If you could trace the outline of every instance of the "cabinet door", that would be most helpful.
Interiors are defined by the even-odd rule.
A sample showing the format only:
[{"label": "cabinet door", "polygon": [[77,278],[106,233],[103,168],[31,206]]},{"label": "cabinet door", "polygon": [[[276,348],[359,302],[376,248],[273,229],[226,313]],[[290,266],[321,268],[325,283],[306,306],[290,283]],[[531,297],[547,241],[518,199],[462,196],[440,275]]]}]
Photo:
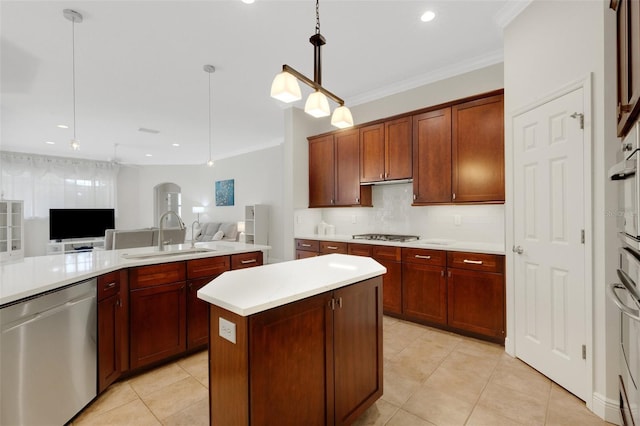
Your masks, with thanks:
[{"label": "cabinet door", "polygon": [[504,118],[503,95],[497,95],[453,106],[452,111],[452,189],[454,202],[504,202]]},{"label": "cabinet door", "polygon": [[413,178],[414,204],[447,203],[452,201],[451,180],[451,108],[442,109],[413,116]]},{"label": "cabinet door", "polygon": [[408,116],[387,122],[385,124],[385,180],[404,179],[412,178],[412,118]]},{"label": "cabinet door", "polygon": [[449,326],[462,330],[490,337],[499,342],[504,338],[505,318],[505,294],[504,275],[499,273],[477,272],[477,271],[448,268],[448,322]]},{"label": "cabinet door", "polygon": [[263,264],[263,251],[252,252],[239,254],[235,254],[231,256],[231,270],[241,269],[259,266]]},{"label": "cabinet door", "polygon": [[361,203],[360,196],[360,178],[359,133],[357,129],[340,132],[335,135],[335,199],[333,204],[337,206],[344,206],[357,205]]},{"label": "cabinet door", "polygon": [[296,259],[302,259],[311,257],[315,257],[319,256],[319,253],[318,252],[314,252],[301,250],[296,250]]},{"label": "cabinet door", "polygon": [[382,283],[379,277],[335,290],[334,298],[338,302],[334,312],[334,349],[335,365],[334,369],[335,393],[335,425],[351,424],[368,407],[381,396],[383,391],[382,310]]},{"label": "cabinet door", "polygon": [[414,319],[436,323],[442,325],[446,325],[447,321],[447,282],[445,274],[445,268],[442,266],[434,266],[425,264],[411,263],[404,263],[402,271],[403,311],[404,315]]},{"label": "cabinet door", "polygon": [[207,345],[209,336],[209,304],[197,297],[197,291],[216,277],[215,275],[207,278],[191,279],[187,284],[187,341],[186,345],[188,350]]},{"label": "cabinet door", "polygon": [[372,245],[355,243],[349,243],[348,246],[348,254],[353,255],[369,257],[373,256],[372,255]]},{"label": "cabinet door", "polygon": [[385,166],[385,130],[384,123],[381,123],[360,128],[360,182],[376,182],[384,180]]},{"label": "cabinet door", "polygon": [[628,132],[640,112],[640,3],[636,0],[619,0],[617,8],[617,64],[618,98],[617,118],[618,122],[618,135],[623,136]]},{"label": "cabinet door", "polygon": [[343,254],[348,254],[347,242],[320,241],[320,254],[330,254],[334,253]]},{"label": "cabinet door", "polygon": [[122,321],[120,297],[118,292],[101,300],[97,305],[98,341],[98,394],[103,391],[120,376],[121,370],[121,347],[120,335],[123,322]]},{"label": "cabinet door", "polygon": [[[249,330],[248,334],[250,341],[248,352],[250,363],[249,375],[250,425],[267,426],[276,424],[291,425],[326,425],[333,424],[333,312],[330,307],[331,293],[325,293],[280,307],[262,312],[249,317]],[[232,383],[243,373],[239,372],[228,378],[231,391],[236,390]],[[303,396],[304,401],[299,403],[292,402],[292,396]],[[224,361],[228,358],[223,355],[219,359]],[[228,411],[223,407],[222,411]]]},{"label": "cabinet door", "polygon": [[383,304],[384,312],[387,313],[400,315],[402,312],[402,264],[399,262],[376,258],[379,263],[387,269],[387,271],[383,276]]},{"label": "cabinet door", "polygon": [[130,365],[132,369],[144,366],[180,353],[186,351],[186,295],[185,282],[176,283],[138,289],[130,291]]},{"label": "cabinet door", "polygon": [[333,135],[323,136],[324,137],[309,138],[309,207],[323,207],[333,205],[335,180]]}]

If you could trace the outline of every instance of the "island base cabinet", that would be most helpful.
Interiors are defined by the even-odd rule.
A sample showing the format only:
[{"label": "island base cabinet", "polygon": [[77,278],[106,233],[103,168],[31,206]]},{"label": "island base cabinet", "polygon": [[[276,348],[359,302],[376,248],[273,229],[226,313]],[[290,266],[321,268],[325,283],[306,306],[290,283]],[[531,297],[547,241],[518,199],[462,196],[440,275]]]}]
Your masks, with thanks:
[{"label": "island base cabinet", "polygon": [[[210,306],[210,419],[212,425],[301,425],[349,425],[382,395],[382,278],[376,277],[336,290],[291,303],[246,317],[241,316],[214,305]],[[235,343],[220,337],[219,330],[221,318],[235,324]]]}]

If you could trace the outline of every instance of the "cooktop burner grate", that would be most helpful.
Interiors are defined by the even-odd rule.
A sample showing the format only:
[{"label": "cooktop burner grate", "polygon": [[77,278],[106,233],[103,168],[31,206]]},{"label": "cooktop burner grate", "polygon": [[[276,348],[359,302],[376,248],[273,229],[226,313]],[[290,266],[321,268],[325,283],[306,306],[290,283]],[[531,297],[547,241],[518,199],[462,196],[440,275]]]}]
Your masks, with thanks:
[{"label": "cooktop burner grate", "polygon": [[371,233],[367,234],[361,234],[353,235],[352,238],[355,239],[374,240],[381,241],[404,242],[419,240],[419,236],[408,235],[386,234],[380,234]]}]

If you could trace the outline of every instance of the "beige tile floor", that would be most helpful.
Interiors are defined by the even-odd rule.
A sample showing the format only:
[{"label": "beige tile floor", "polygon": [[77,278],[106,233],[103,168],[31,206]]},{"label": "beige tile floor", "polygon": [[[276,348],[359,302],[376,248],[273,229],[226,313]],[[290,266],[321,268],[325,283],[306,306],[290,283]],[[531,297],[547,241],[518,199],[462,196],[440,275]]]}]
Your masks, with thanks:
[{"label": "beige tile floor", "polygon": [[[583,402],[522,362],[504,353],[504,347],[407,322],[385,317],[384,322],[384,396],[355,422],[356,426],[373,425],[399,426],[454,425],[599,425],[607,424],[589,411]],[[72,425],[208,425],[208,384],[207,352],[203,351],[146,373],[114,384],[79,415]]]}]

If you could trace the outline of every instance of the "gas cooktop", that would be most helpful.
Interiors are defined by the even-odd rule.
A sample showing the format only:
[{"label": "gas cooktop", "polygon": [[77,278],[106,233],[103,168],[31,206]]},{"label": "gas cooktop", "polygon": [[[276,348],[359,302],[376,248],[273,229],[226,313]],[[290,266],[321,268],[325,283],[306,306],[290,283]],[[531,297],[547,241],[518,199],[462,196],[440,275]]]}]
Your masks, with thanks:
[{"label": "gas cooktop", "polygon": [[381,241],[404,242],[419,240],[418,236],[407,235],[385,234],[379,234],[372,233],[368,234],[358,234],[352,236],[353,239],[357,239],[374,240]]}]

